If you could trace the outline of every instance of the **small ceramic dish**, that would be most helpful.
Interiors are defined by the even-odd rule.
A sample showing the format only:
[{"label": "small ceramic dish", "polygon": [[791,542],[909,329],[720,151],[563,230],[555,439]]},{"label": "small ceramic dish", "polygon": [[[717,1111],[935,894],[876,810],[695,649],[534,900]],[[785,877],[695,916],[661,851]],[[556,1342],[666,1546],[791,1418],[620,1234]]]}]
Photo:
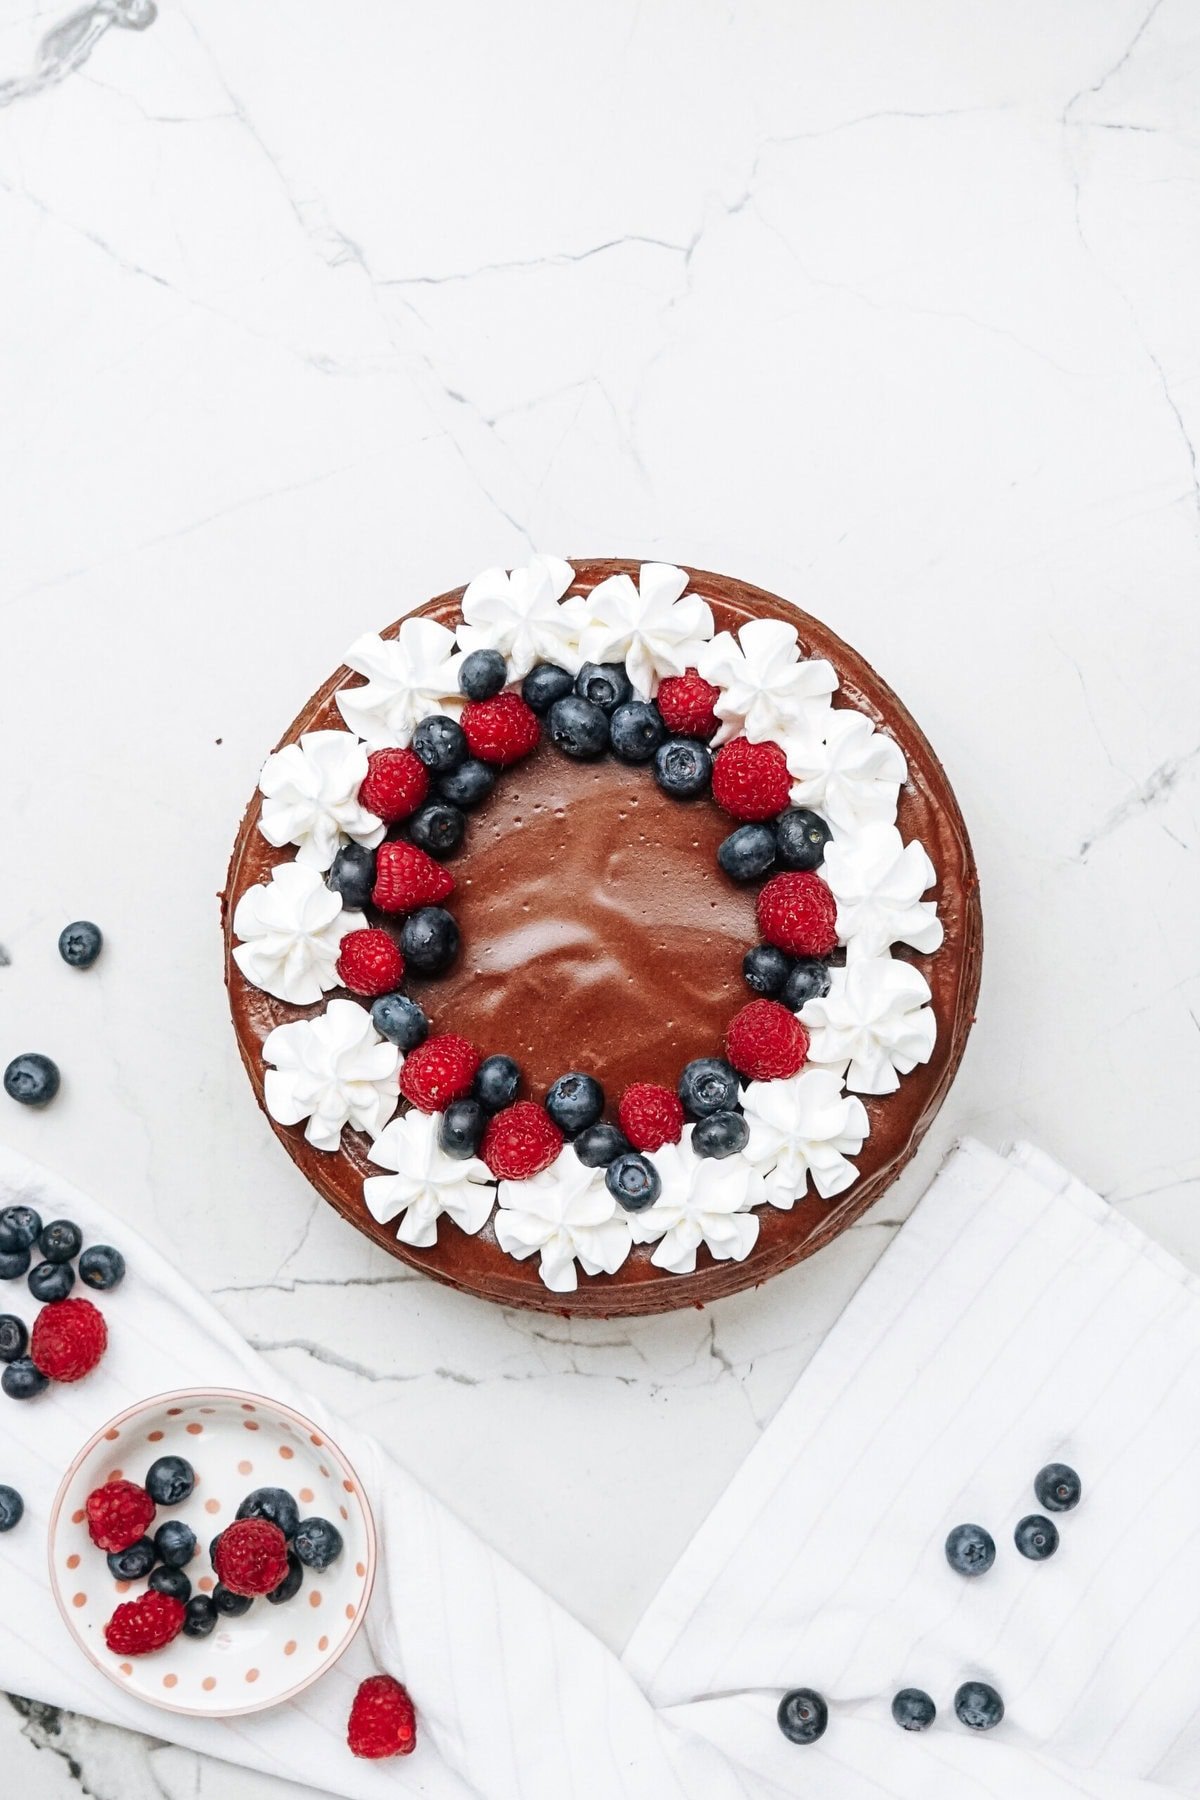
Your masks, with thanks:
[{"label": "small ceramic dish", "polygon": [[[361,1626],[376,1569],[376,1532],[369,1502],[352,1467],[328,1436],[302,1415],[271,1399],[237,1390],[190,1389],[151,1397],[111,1419],[78,1452],[59,1487],[50,1518],[48,1549],[52,1590],[67,1628],[88,1658],[118,1685],[152,1704],[192,1716],[229,1717],[263,1710],[296,1696],[337,1662]],[[211,1538],[232,1521],[243,1498],[256,1487],[281,1486],[295,1497],[302,1517],[325,1516],[341,1531],[345,1548],[324,1573],[305,1569],[301,1590],[284,1605],[257,1599],[242,1617],[221,1616],[207,1639],[180,1635],[162,1649],[144,1657],[122,1658],[107,1650],[103,1628],[118,1604],[145,1591],[146,1582],[117,1582],[89,1536],[84,1511],[87,1495],[110,1478],[143,1481],[151,1462],[165,1454],[184,1455],[196,1471],[195,1491],[181,1506],[159,1509],[150,1534],[166,1519],[181,1519],[195,1531],[198,1551],[186,1570],[194,1592],[211,1592],[216,1582],[207,1551]]]}]

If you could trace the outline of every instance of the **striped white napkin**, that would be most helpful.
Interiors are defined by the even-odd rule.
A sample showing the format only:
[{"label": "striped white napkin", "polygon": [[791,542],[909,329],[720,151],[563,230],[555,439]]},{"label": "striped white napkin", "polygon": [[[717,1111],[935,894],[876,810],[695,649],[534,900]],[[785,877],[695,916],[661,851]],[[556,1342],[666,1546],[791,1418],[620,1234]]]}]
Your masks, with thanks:
[{"label": "striped white napkin", "polygon": [[[0,1199],[79,1219],[89,1239],[117,1238],[130,1256],[107,1359],[95,1376],[26,1407],[7,1403],[0,1475],[26,1494],[27,1521],[0,1542],[0,1684],[342,1796],[410,1794],[453,1800],[766,1800],[795,1793],[835,1800],[1158,1800],[1200,1793],[1200,1306],[1196,1280],[1044,1156],[1021,1146],[1005,1159],[971,1143],[959,1148],[855,1298],[649,1609],[621,1662],[366,1440],[344,1430],[267,1366],[177,1272],[91,1201],[26,1161],[0,1151]],[[147,1390],[147,1367],[157,1390],[199,1382],[249,1386],[295,1403],[328,1425],[361,1470],[382,1523],[383,1575],[362,1637],[339,1666],[297,1702],[253,1718],[204,1724],[135,1704],[76,1653],[47,1592],[39,1539],[61,1468],[96,1425]],[[408,1683],[420,1710],[422,1740],[414,1757],[381,1765],[355,1763],[344,1746],[345,1717],[358,1679],[381,1666]],[[1032,1475],[1058,1457],[1080,1469],[1085,1501],[1062,1521],[1062,1549],[1045,1565],[1027,1564],[1010,1545],[1014,1522],[1033,1508]],[[815,1747],[789,1746],[773,1723],[779,1694],[791,1685],[814,1685],[830,1700],[830,1729]],[[968,1519],[990,1526],[1001,1549],[993,1571],[971,1583],[950,1574],[940,1548],[949,1526]],[[1007,1701],[1004,1725],[984,1738],[967,1733],[952,1717],[953,1689],[973,1675],[992,1681]],[[889,1721],[890,1695],[904,1684],[927,1688],[941,1708],[933,1730],[908,1737]]]}]

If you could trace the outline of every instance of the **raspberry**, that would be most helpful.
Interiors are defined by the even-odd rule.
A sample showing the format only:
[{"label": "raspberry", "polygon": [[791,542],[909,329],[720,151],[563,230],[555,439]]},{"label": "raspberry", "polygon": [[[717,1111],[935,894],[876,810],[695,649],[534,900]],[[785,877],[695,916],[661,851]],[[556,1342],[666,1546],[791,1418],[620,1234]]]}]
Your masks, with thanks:
[{"label": "raspberry", "polygon": [[626,1088],[619,1103],[618,1116],[620,1127],[635,1149],[642,1151],[655,1151],[665,1144],[679,1142],[684,1122],[683,1108],[677,1096],[665,1087],[651,1083],[636,1083]]},{"label": "raspberry", "polygon": [[336,969],[342,984],[353,993],[367,997],[377,997],[397,989],[403,976],[405,964],[401,951],[387,932],[379,928],[368,928],[350,932],[342,939]]},{"label": "raspberry", "polygon": [[119,1479],[104,1484],[89,1495],[86,1502],[86,1513],[89,1535],[96,1546],[106,1552],[120,1552],[145,1535],[156,1514],[155,1503],[143,1487],[129,1480]]},{"label": "raspberry", "polygon": [[564,1142],[563,1135],[543,1107],[531,1101],[518,1101],[494,1115],[487,1125],[480,1151],[481,1157],[493,1174],[501,1179],[514,1180],[526,1179],[548,1168],[560,1153]]},{"label": "raspberry", "polygon": [[480,1062],[479,1054],[470,1042],[457,1034],[445,1033],[429,1037],[410,1052],[404,1061],[400,1076],[400,1090],[404,1097],[423,1112],[441,1111],[452,1101],[467,1095]]},{"label": "raspberry", "polygon": [[758,896],[756,911],[760,932],[767,943],[798,957],[826,957],[837,947],[836,904],[828,885],[813,871],[790,871],[775,875],[765,883]]},{"label": "raspberry", "polygon": [[185,1606],[178,1598],[150,1589],[136,1599],[118,1606],[104,1628],[105,1644],[115,1655],[132,1656],[147,1654],[162,1648],[179,1634],[185,1618]]},{"label": "raspberry", "polygon": [[48,1304],[38,1313],[32,1328],[30,1354],[37,1367],[48,1377],[61,1382],[73,1382],[88,1374],[99,1362],[107,1346],[107,1331],[103,1315],[88,1299],[74,1298]]},{"label": "raspberry", "polygon": [[539,721],[531,708],[515,692],[507,691],[486,700],[469,703],[464,709],[460,722],[473,756],[489,764],[507,766],[529,754],[537,745],[540,735]]},{"label": "raspberry", "polygon": [[666,678],[660,682],[656,699],[661,716],[672,734],[706,740],[717,730],[718,721],[714,708],[721,689],[702,678],[695,668],[688,668],[683,676]]},{"label": "raspberry", "polygon": [[266,1518],[251,1517],[236,1520],[222,1530],[212,1553],[213,1566],[220,1582],[234,1594],[248,1596],[266,1594],[278,1587],[288,1574],[287,1540],[279,1526]]},{"label": "raspberry", "polygon": [[748,1003],[731,1021],[726,1034],[726,1049],[729,1060],[736,1070],[751,1080],[764,1081],[790,1077],[800,1070],[808,1054],[809,1034],[798,1018],[779,1002],[762,999]]},{"label": "raspberry", "polygon": [[416,845],[405,841],[383,843],[377,855],[375,884],[371,898],[375,906],[388,913],[404,913],[442,901],[454,891],[455,883],[452,876],[444,867]]},{"label": "raspberry", "polygon": [[733,739],[718,751],[712,769],[712,792],[716,803],[735,818],[749,821],[764,821],[788,807],[790,797],[791,779],[783,749],[773,742],[752,743],[744,737]]},{"label": "raspberry", "polygon": [[405,1688],[390,1676],[376,1675],[366,1679],[360,1684],[353,1701],[348,1721],[347,1740],[351,1753],[360,1758],[378,1759],[411,1753],[416,1746],[416,1717],[414,1705]]},{"label": "raspberry", "polygon": [[429,775],[425,766],[411,748],[385,748],[374,752],[368,757],[368,773],[360,785],[358,796],[359,803],[377,817],[387,823],[394,823],[407,817],[423,804],[429,792]]}]

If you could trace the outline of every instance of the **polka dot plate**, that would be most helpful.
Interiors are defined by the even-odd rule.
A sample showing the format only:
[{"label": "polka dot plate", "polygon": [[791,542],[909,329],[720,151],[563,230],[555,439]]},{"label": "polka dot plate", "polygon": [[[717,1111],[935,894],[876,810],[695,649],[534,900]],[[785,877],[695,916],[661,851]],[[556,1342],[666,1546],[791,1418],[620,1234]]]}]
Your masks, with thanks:
[{"label": "polka dot plate", "polygon": [[[362,1623],[376,1571],[376,1533],[370,1505],[350,1464],[324,1432],[296,1411],[264,1397],[235,1390],[188,1390],[152,1397],[114,1417],[80,1450],[59,1486],[49,1524],[49,1559],[52,1591],[71,1635],[91,1661],[119,1686],[154,1705],[193,1716],[226,1717],[263,1710],[292,1698],[322,1675],[343,1653]],[[302,1517],[322,1516],[334,1522],[345,1542],[341,1555],[322,1574],[306,1568],[300,1591],[284,1605],[258,1599],[242,1617],[221,1616],[208,1638],[179,1637],[153,1654],[133,1659],[114,1655],[106,1646],[103,1628],[117,1605],[145,1591],[146,1582],[117,1582],[88,1534],[84,1509],[88,1494],[106,1480],[122,1478],[143,1482],[151,1462],[166,1453],[185,1456],[197,1472],[194,1492],[181,1506],[159,1509],[151,1531],[166,1519],[181,1519],[195,1531],[199,1547],[187,1570],[194,1592],[211,1592],[215,1581],[208,1554],[209,1541],[232,1520],[241,1501],[254,1487],[281,1486],[295,1497]]]}]

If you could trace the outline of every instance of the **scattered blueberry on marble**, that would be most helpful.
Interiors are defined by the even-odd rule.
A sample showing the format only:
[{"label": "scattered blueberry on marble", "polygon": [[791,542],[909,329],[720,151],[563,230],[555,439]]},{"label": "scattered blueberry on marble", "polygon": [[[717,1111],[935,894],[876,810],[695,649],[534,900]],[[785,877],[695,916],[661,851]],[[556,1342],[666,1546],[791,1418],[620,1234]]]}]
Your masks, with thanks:
[{"label": "scattered blueberry on marble", "polygon": [[143,1537],[120,1551],[108,1552],[106,1560],[109,1571],[117,1581],[134,1581],[142,1579],[148,1575],[159,1559],[155,1543],[150,1537]]},{"label": "scattered blueberry on marble", "polygon": [[482,701],[500,693],[507,683],[507,667],[504,656],[496,649],[487,648],[469,652],[458,664],[458,681],[460,690],[470,701]]},{"label": "scattered blueberry on marble", "polygon": [[924,1691],[917,1688],[905,1688],[896,1693],[891,1704],[891,1713],[896,1724],[906,1731],[923,1731],[933,1724],[936,1714],[936,1707],[931,1697]]},{"label": "scattered blueberry on marble", "polygon": [[826,848],[832,835],[825,821],[816,814],[804,808],[790,808],[780,815],[776,823],[777,854],[780,864],[788,870],[814,871],[823,862]]},{"label": "scattered blueberry on marble", "polygon": [[0,1388],[8,1397],[19,1400],[28,1400],[40,1395],[48,1385],[48,1379],[36,1366],[30,1358],[21,1356],[8,1363],[0,1376]]},{"label": "scattered blueberry on marble", "polygon": [[657,1171],[647,1157],[637,1151],[629,1151],[616,1157],[607,1167],[605,1183],[610,1193],[627,1212],[639,1212],[654,1204],[661,1191],[661,1180]]},{"label": "scattered blueberry on marble", "polygon": [[717,860],[724,872],[736,881],[747,882],[759,879],[774,864],[776,853],[775,833],[765,824],[751,823],[740,826],[722,841],[717,850]]},{"label": "scattered blueberry on marble", "polygon": [[623,663],[589,663],[585,662],[576,677],[574,686],[577,695],[610,715],[620,706],[632,699],[633,688]]},{"label": "scattered blueberry on marble", "polygon": [[64,962],[75,968],[86,968],[94,964],[101,952],[103,941],[102,931],[93,922],[80,920],[67,925],[62,931],[58,939],[58,951]]},{"label": "scattered blueberry on marble", "polygon": [[792,966],[791,959],[780,949],[772,945],[758,944],[747,951],[743,958],[742,969],[744,979],[753,992],[765,997],[776,997],[785,983]]},{"label": "scattered blueberry on marble", "polygon": [[195,1482],[194,1470],[188,1459],[172,1454],[159,1457],[151,1464],[145,1479],[146,1490],[158,1506],[178,1506],[193,1493]]},{"label": "scattered blueberry on marble", "polygon": [[749,1128],[745,1119],[740,1113],[730,1110],[715,1113],[700,1119],[694,1127],[691,1142],[692,1151],[702,1158],[722,1159],[745,1149],[749,1136]]},{"label": "scattered blueberry on marble", "polygon": [[411,815],[408,821],[408,834],[412,842],[428,854],[440,858],[450,856],[462,845],[467,820],[460,808],[443,800],[428,802]]},{"label": "scattered blueberry on marble", "polygon": [[452,963],[459,947],[459,929],[454,917],[444,908],[431,906],[418,909],[406,918],[401,928],[400,945],[405,958],[414,968],[426,974],[442,973]]},{"label": "scattered blueberry on marble", "polygon": [[459,766],[468,756],[467,740],[461,726],[447,715],[435,714],[426,717],[418,723],[413,733],[412,746],[415,753],[430,771],[439,775]]},{"label": "scattered blueberry on marble", "polygon": [[0,1314],[0,1361],[9,1363],[24,1356],[28,1345],[28,1331],[24,1321],[14,1314]]},{"label": "scattered blueberry on marble", "polygon": [[632,764],[640,764],[650,760],[667,735],[666,728],[658,709],[651,703],[639,700],[629,700],[615,707],[610,720],[610,740],[613,753],[620,761]]},{"label": "scattered blueberry on marble", "polygon": [[955,1713],[961,1722],[972,1730],[989,1730],[998,1725],[1004,1717],[1004,1704],[997,1690],[989,1684],[979,1681],[971,1681],[961,1685],[956,1692],[954,1700]]},{"label": "scattered blueberry on marble", "polygon": [[300,1522],[298,1505],[292,1495],[284,1489],[269,1486],[255,1489],[243,1499],[236,1512],[236,1518],[264,1518],[277,1525],[287,1539],[293,1539]]},{"label": "scattered blueberry on marble", "polygon": [[9,1252],[0,1252],[0,1280],[15,1280],[26,1274],[31,1266],[31,1252],[27,1249],[20,1249]]},{"label": "scattered blueberry on marble", "polygon": [[108,1291],[119,1285],[126,1273],[125,1260],[121,1252],[109,1245],[92,1245],[83,1251],[78,1261],[78,1275],[85,1285],[97,1291]]},{"label": "scattered blueberry on marble", "polygon": [[579,1160],[586,1166],[594,1168],[611,1165],[615,1159],[630,1151],[631,1147],[623,1132],[617,1127],[605,1121],[600,1121],[581,1131],[573,1140],[572,1147]]},{"label": "scattered blueberry on marble", "polygon": [[303,1581],[304,1570],[303,1563],[293,1549],[289,1549],[287,1574],[275,1589],[270,1591],[266,1597],[269,1603],[276,1605],[284,1604],[291,1600],[299,1591]]},{"label": "scattered blueberry on marble", "polygon": [[186,1603],[182,1630],[185,1635],[200,1638],[209,1636],[217,1623],[217,1609],[212,1598],[206,1594],[195,1594]]},{"label": "scattered blueberry on marble", "polygon": [[75,1285],[75,1272],[70,1263],[54,1263],[43,1261],[37,1263],[28,1271],[27,1284],[31,1293],[40,1303],[49,1303],[66,1299]]},{"label": "scattered blueberry on marble", "polygon": [[376,877],[376,857],[374,851],[351,841],[344,845],[337,853],[325,879],[328,887],[341,896],[345,910],[363,911],[370,901]]},{"label": "scattered blueberry on marble", "polygon": [[211,1598],[216,1612],[231,1617],[243,1616],[249,1610],[253,1602],[252,1597],[236,1594],[219,1582],[214,1587]]},{"label": "scattered blueberry on marble", "polygon": [[0,1211],[0,1251],[11,1251],[22,1248],[32,1248],[42,1229],[42,1217],[32,1208],[20,1205],[12,1205]]},{"label": "scattered blueberry on marble", "polygon": [[1050,1512],[1064,1512],[1072,1510],[1079,1504],[1082,1490],[1080,1477],[1072,1467],[1061,1463],[1053,1463],[1044,1467],[1035,1478],[1034,1489],[1039,1503]]},{"label": "scattered blueberry on marble", "polygon": [[598,706],[576,694],[569,694],[553,703],[549,711],[548,724],[551,741],[565,754],[576,760],[594,760],[603,754],[609,743],[609,721],[605,712]]},{"label": "scattered blueberry on marble", "polygon": [[521,687],[522,698],[538,716],[544,716],[556,702],[571,694],[574,688],[574,677],[565,669],[555,664],[543,663],[534,666],[525,677]]},{"label": "scattered blueberry on marble", "polygon": [[493,789],[496,779],[496,770],[476,758],[466,758],[458,767],[443,774],[438,778],[437,793],[439,798],[463,810],[469,810],[480,804]]},{"label": "scattered blueberry on marble", "polygon": [[1059,1532],[1052,1520],[1042,1515],[1032,1514],[1021,1519],[1014,1530],[1014,1542],[1019,1552],[1030,1560],[1038,1561],[1045,1560],[1055,1553],[1059,1545]]},{"label": "scattered blueberry on marble", "polygon": [[5,1092],[20,1104],[37,1107],[47,1105],[58,1092],[61,1080],[60,1071],[51,1058],[39,1053],[25,1053],[16,1057],[7,1065],[4,1075]]},{"label": "scattered blueberry on marble", "polygon": [[685,1065],[677,1085],[678,1098],[689,1116],[695,1119],[734,1109],[738,1104],[739,1077],[731,1065],[719,1058],[697,1058]]},{"label": "scattered blueberry on marble", "polygon": [[707,748],[693,739],[667,739],[655,754],[653,767],[655,780],[663,791],[673,798],[684,799],[696,797],[708,788],[711,780],[712,756]]},{"label": "scattered blueberry on marble", "polygon": [[799,1688],[785,1694],[778,1705],[777,1720],[780,1730],[789,1741],[798,1745],[808,1745],[818,1740],[824,1733],[828,1724],[828,1707],[822,1696],[813,1689]]},{"label": "scattered blueberry on marble", "polygon": [[781,1002],[793,1012],[799,1012],[809,1000],[825,997],[831,986],[831,977],[828,964],[816,958],[801,958],[794,964],[785,981],[779,995]]},{"label": "scattered blueberry on marble", "polygon": [[0,1533],[5,1533],[11,1530],[19,1523],[24,1511],[24,1502],[19,1492],[10,1485],[0,1483]]},{"label": "scattered blueberry on marble", "polygon": [[314,1517],[302,1520],[293,1538],[293,1547],[301,1562],[314,1570],[323,1571],[341,1554],[343,1547],[342,1533],[329,1521],[321,1517]]},{"label": "scattered blueberry on marble", "polygon": [[73,1260],[80,1252],[83,1240],[80,1228],[72,1220],[60,1219],[46,1224],[38,1235],[37,1246],[43,1258],[50,1263],[64,1263]]},{"label": "scattered blueberry on marble", "polygon": [[197,1540],[194,1532],[182,1519],[171,1519],[163,1522],[155,1532],[153,1542],[156,1555],[161,1562],[173,1568],[183,1568],[193,1559],[197,1548]]},{"label": "scattered blueberry on marble", "polygon": [[600,1083],[586,1073],[571,1071],[557,1078],[548,1090],[545,1100],[545,1108],[551,1119],[566,1136],[573,1138],[599,1121],[604,1105],[604,1093]]},{"label": "scattered blueberry on marble", "polygon": [[385,1038],[407,1053],[423,1041],[429,1033],[429,1020],[423,1010],[414,1000],[400,993],[391,993],[376,999],[371,1009],[372,1021],[376,1030]]},{"label": "scattered blueberry on marble", "polygon": [[461,1160],[477,1155],[488,1117],[477,1099],[460,1099],[447,1105],[442,1115],[438,1135],[439,1144],[444,1153],[454,1159]]},{"label": "scattered blueberry on marble", "polygon": [[473,1082],[472,1093],[488,1113],[498,1112],[513,1103],[518,1095],[521,1079],[520,1067],[512,1057],[496,1053],[484,1059],[480,1064]]},{"label": "scattered blueberry on marble", "polygon": [[958,1573],[968,1577],[979,1576],[991,1568],[996,1556],[995,1542],[990,1533],[977,1524],[964,1524],[956,1527],[949,1533],[945,1543],[945,1554],[950,1567]]},{"label": "scattered blueberry on marble", "polygon": [[158,1566],[150,1573],[148,1585],[150,1589],[167,1595],[185,1604],[191,1596],[192,1585],[189,1577],[181,1568],[170,1566]]}]

